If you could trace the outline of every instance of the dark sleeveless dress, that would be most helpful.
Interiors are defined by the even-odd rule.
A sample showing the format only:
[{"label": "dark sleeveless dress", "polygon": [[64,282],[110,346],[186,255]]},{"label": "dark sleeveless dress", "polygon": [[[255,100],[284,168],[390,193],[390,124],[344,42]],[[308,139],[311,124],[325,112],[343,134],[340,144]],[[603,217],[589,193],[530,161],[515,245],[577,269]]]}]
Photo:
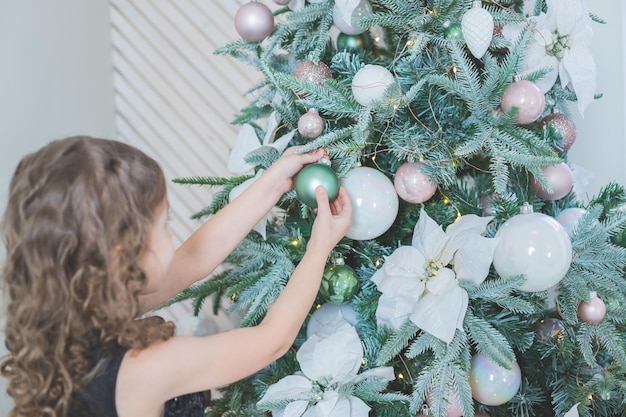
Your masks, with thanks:
[{"label": "dark sleeveless dress", "polygon": [[[104,358],[106,362],[99,373],[88,383],[84,390],[73,393],[70,402],[68,417],[118,417],[115,405],[115,391],[118,372],[124,355],[127,349],[116,344],[102,349],[95,356],[98,360]],[[176,397],[166,402],[163,417],[203,417],[205,408],[205,394],[200,392]]]}]

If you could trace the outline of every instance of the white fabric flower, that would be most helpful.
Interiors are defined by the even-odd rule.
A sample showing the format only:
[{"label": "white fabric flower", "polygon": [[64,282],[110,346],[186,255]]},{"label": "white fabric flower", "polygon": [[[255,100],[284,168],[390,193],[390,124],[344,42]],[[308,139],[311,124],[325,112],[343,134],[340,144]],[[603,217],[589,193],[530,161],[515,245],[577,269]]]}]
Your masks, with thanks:
[{"label": "white fabric flower", "polygon": [[456,329],[461,329],[468,304],[468,296],[466,291],[458,285],[458,280],[469,280],[479,285],[487,277],[497,242],[495,238],[486,238],[481,235],[492,218],[473,215],[462,216],[445,231],[422,210],[419,219],[415,227],[411,246],[401,246],[386,258],[384,265],[371,278],[381,293],[376,314],[378,322],[397,330],[408,318],[421,329],[448,343],[453,339]]},{"label": "white fabric flower", "polygon": [[[593,101],[596,90],[596,65],[591,49],[591,44],[593,35],[592,22],[588,9],[583,0],[547,0],[547,12],[531,18],[534,28],[526,65],[529,72],[545,68],[551,68],[550,72],[541,79],[534,81],[545,93],[551,89],[558,77],[563,87],[572,89],[577,96],[578,108],[581,115],[589,104]],[[503,28],[503,35],[511,40],[521,31],[522,25],[508,25]]]},{"label": "white fabric flower", "polygon": [[[278,139],[273,141],[277,128],[279,127],[280,121],[278,113],[274,112],[270,115],[265,136],[261,144],[253,127],[248,124],[244,124],[240,130],[234,146],[230,154],[227,168],[231,173],[238,174],[250,173],[254,167],[245,162],[245,158],[248,154],[264,146],[272,147],[282,154],[289,143],[295,134],[295,130],[288,133]],[[229,203],[242,193],[256,181],[264,171],[260,169],[254,177],[249,179],[231,190],[229,197]],[[270,213],[268,213],[254,226],[253,230],[257,231],[266,240],[266,228]]]},{"label": "white fabric flower", "polygon": [[[371,369],[359,374],[363,353],[362,345],[355,328],[343,319],[339,319],[317,332],[303,343],[297,354],[297,359],[300,364],[301,373],[285,377],[269,387],[257,405],[264,409],[270,409],[274,417],[367,417],[370,407],[359,398],[348,393],[353,392],[350,387],[366,379],[373,378],[390,381],[395,378],[393,367],[380,367]],[[274,404],[286,404],[283,408]]]}]

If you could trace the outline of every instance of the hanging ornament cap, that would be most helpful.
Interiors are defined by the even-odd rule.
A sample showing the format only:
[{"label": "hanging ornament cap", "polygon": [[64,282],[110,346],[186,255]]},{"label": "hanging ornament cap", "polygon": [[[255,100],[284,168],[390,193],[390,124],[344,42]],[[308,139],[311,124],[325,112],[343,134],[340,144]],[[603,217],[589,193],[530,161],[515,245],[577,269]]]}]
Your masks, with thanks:
[{"label": "hanging ornament cap", "polygon": [[530,214],[534,212],[533,206],[527,202],[524,202],[522,206],[520,208],[520,214]]}]

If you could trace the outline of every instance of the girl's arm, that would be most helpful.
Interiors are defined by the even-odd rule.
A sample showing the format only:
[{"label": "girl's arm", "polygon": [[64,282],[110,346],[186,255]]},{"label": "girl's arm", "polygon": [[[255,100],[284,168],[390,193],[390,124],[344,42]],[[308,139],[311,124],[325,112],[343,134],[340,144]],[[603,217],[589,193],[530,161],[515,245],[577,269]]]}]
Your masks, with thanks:
[{"label": "girl's arm", "polygon": [[344,189],[340,188],[338,198],[330,205],[324,188],[319,186],[316,192],[318,211],[304,257],[295,270],[281,294],[274,303],[261,323],[253,327],[237,329],[207,337],[176,337],[138,352],[126,354],[120,370],[116,392],[119,415],[123,417],[144,413],[149,416],[147,408],[134,408],[133,404],[148,407],[176,396],[226,385],[250,375],[266,366],[284,354],[291,346],[316,297],[329,253],[350,228],[352,209],[350,200]]},{"label": "girl's arm", "polygon": [[317,161],[324,156],[325,152],[322,148],[312,152],[301,154],[295,154],[297,148],[293,147],[285,151],[284,155],[238,197],[210,218],[183,243],[176,251],[162,288],[157,292],[140,296],[143,311],[149,311],[169,299],[195,282],[206,277],[215,270],[262,218],[273,208],[284,193],[292,189],[295,175],[306,165]]}]

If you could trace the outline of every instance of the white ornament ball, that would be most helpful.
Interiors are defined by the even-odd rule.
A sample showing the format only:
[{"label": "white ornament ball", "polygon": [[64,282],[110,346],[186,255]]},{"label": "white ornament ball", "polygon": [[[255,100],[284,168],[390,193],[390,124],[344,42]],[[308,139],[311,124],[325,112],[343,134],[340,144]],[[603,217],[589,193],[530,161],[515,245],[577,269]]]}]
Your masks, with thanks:
[{"label": "white ornament ball", "polygon": [[322,132],[324,128],[324,122],[316,109],[311,109],[301,116],[298,122],[298,130],[302,136],[310,139],[318,137]]},{"label": "white ornament ball", "polygon": [[419,162],[414,162],[410,163],[405,163],[398,168],[394,178],[394,187],[399,197],[408,202],[417,204],[427,201],[433,196],[437,189],[437,184],[430,179],[420,168],[424,165]]},{"label": "white ornament ball", "polygon": [[510,364],[511,369],[507,369],[499,365],[486,355],[481,353],[477,353],[472,357],[471,362],[469,376],[469,380],[472,391],[472,397],[482,404],[493,406],[501,405],[507,402],[513,398],[517,392],[521,384],[521,369],[515,361]]},{"label": "white ornament ball", "polygon": [[382,99],[387,88],[395,81],[394,77],[390,71],[384,67],[378,65],[368,64],[358,71],[355,75],[352,81],[352,92],[357,102],[366,107],[374,101]]},{"label": "white ornament ball", "polygon": [[588,212],[585,209],[577,207],[572,207],[562,210],[555,218],[564,228],[569,236],[576,229],[582,216]]},{"label": "white ornament ball", "polygon": [[357,35],[365,32],[368,29],[360,26],[360,21],[364,18],[371,17],[373,10],[369,0],[361,0],[352,10],[341,8],[335,3],[333,10],[333,24],[343,33],[349,35]]},{"label": "white ornament ball", "polygon": [[350,198],[353,207],[352,224],[346,236],[355,240],[367,240],[376,238],[388,230],[395,221],[399,207],[399,201],[393,183],[381,172],[373,168],[365,167],[357,167],[349,172],[343,180],[342,184]]},{"label": "white ornament ball", "polygon": [[480,59],[486,52],[491,42],[493,34],[494,26],[493,18],[489,12],[482,8],[481,1],[474,1],[471,9],[464,14],[461,23],[463,36],[470,51],[476,58]]},{"label": "white ornament ball", "polygon": [[331,324],[337,320],[343,319],[355,327],[358,322],[358,314],[353,309],[350,304],[345,303],[341,304],[329,303],[324,304],[312,313],[311,317],[307,325],[307,338],[309,338],[319,330],[324,327]]},{"label": "white ornament ball", "polygon": [[252,42],[260,42],[266,38],[272,31],[274,27],[274,17],[272,11],[266,6],[259,2],[251,2],[241,6],[235,14],[234,22],[237,33],[245,40]]},{"label": "white ornament ball", "polygon": [[559,164],[542,167],[541,169],[548,184],[550,184],[552,191],[546,190],[538,180],[533,175],[531,178],[531,189],[536,195],[546,200],[554,201],[563,198],[571,191],[573,184],[573,175],[571,170],[566,163],[559,163]]},{"label": "white ornament ball", "polygon": [[527,292],[537,292],[546,290],[556,285],[565,275],[569,269],[572,258],[572,249],[569,236],[561,224],[553,218],[544,214],[531,212],[516,215],[505,222],[499,229],[496,236],[499,240],[494,253],[493,264],[496,271],[501,277],[506,278],[524,274],[527,280],[518,289]]}]

